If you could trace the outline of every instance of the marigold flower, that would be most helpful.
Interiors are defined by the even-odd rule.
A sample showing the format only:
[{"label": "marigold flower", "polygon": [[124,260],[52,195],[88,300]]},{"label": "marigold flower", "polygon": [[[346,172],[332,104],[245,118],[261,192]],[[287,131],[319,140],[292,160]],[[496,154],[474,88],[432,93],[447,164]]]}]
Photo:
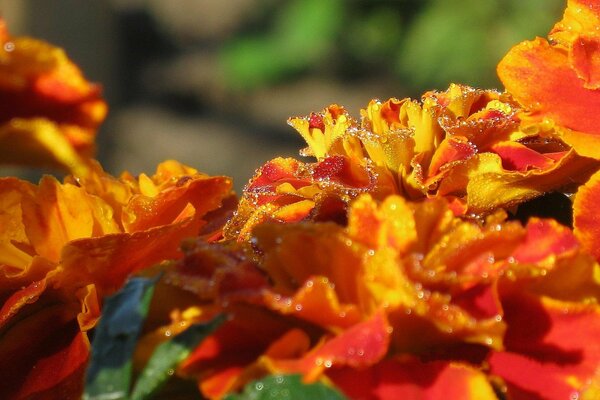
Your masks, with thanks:
[{"label": "marigold flower", "polygon": [[0,333],[3,338],[0,348],[0,355],[5,361],[0,372],[12,385],[3,385],[0,393],[3,398],[27,398],[32,395],[47,398],[63,398],[65,392],[79,396],[89,351],[87,332],[94,327],[99,316],[102,298],[120,287],[128,275],[163,260],[178,257],[179,244],[183,238],[198,235],[208,213],[218,208],[223,200],[230,195],[231,183],[228,178],[207,176],[173,161],[160,164],[154,177],[143,175],[136,179],[127,173],[117,180],[95,166],[84,178],[71,177],[63,184],[46,175],[37,186],[14,178],[0,178],[0,298],[3,304],[0,310]]},{"label": "marigold flower", "polygon": [[295,222],[305,220],[343,220],[347,203],[358,195],[367,192],[380,199],[394,192],[414,200],[442,196],[449,199],[456,214],[486,214],[498,208],[509,208],[550,191],[584,182],[599,164],[595,161],[580,156],[566,144],[553,126],[518,118],[520,108],[510,95],[452,84],[446,92],[426,92],[421,101],[390,99],[382,103],[373,99],[362,112],[362,122],[355,121],[341,106],[334,105],[304,118],[292,118],[289,122],[302,136],[309,146],[300,153],[318,158],[316,163],[302,163],[293,159],[274,159],[263,166],[246,187],[236,214],[226,227],[225,238],[247,240],[253,226],[266,221]]},{"label": "marigold flower", "polygon": [[[390,399],[410,389],[399,382],[391,387],[379,377],[396,370],[391,376],[436,376],[442,370],[465,381],[460,398],[494,398],[492,386],[513,395],[523,390],[541,394],[585,391],[587,380],[594,378],[600,348],[586,340],[561,338],[575,319],[588,337],[598,334],[600,283],[595,277],[600,267],[583,252],[571,231],[551,220],[533,219],[525,226],[515,221],[505,221],[504,213],[494,214],[483,223],[456,218],[444,199],[413,203],[393,195],[380,203],[365,194],[350,204],[347,228],[333,223],[262,224],[255,227],[252,243],[259,254],[259,266],[241,254],[227,256],[211,244],[192,247],[176,269],[167,272],[168,283],[202,297],[205,310],[217,306],[232,311],[233,318],[206,343],[201,345],[182,367],[181,374],[196,374],[205,395],[213,398],[239,387],[248,379],[267,372],[302,372],[307,380],[326,376],[347,393],[376,393]],[[544,387],[538,386],[538,376],[517,375],[511,367],[526,369],[533,362],[550,373]],[[411,386],[416,393],[438,393],[449,385],[443,374],[426,385]],[[244,325],[244,353],[228,335]],[[581,354],[564,363],[560,359],[566,351]],[[373,385],[356,389],[353,383],[364,378]],[[533,321],[538,333],[533,335],[527,319]],[[542,348],[547,340],[554,347]]]},{"label": "marigold flower", "polygon": [[583,182],[596,164],[576,155],[550,127],[521,120],[518,116],[520,109],[510,95],[452,84],[446,92],[425,92],[421,103],[408,99],[390,99],[382,103],[374,99],[362,113],[362,120],[360,124],[333,106],[308,118],[294,118],[289,121],[307,141],[309,147],[304,153],[318,156],[344,154],[360,165],[367,160],[375,164],[376,174],[386,174],[395,182],[395,192],[411,199],[438,196],[445,196],[454,200],[456,212],[486,213],[499,207],[510,207],[549,191],[571,184],[573,175]]},{"label": "marigold flower", "polygon": [[600,31],[600,2],[593,0],[569,0],[562,20],[555,25],[548,36],[549,42],[542,38],[524,42],[511,49],[498,66],[498,75],[505,86],[515,99],[525,106],[527,118],[554,124],[562,139],[582,155],[599,159],[600,155],[598,143],[600,120],[597,113],[592,110],[600,109]]},{"label": "marigold flower", "polygon": [[100,95],[100,86],[88,82],[77,67],[68,59],[63,50],[42,41],[26,37],[13,37],[8,33],[4,21],[0,20],[0,102],[3,106],[0,110],[0,163],[16,164],[59,168],[72,172],[83,173],[87,158],[92,156],[95,148],[94,141],[96,130],[105,117],[108,108]]}]

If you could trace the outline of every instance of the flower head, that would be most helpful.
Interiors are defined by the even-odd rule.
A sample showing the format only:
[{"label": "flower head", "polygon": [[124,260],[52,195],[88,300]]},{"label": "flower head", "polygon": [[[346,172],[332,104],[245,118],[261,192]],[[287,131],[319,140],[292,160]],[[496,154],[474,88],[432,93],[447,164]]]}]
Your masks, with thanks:
[{"label": "flower head", "polygon": [[0,101],[3,105],[0,112],[0,163],[19,164],[58,168],[71,172],[82,173],[85,169],[86,159],[93,155],[95,147],[94,140],[97,128],[104,119],[107,111],[107,107],[101,96],[100,87],[87,81],[76,65],[69,60],[63,50],[40,40],[26,37],[13,37],[8,33],[4,21],[0,20]]},{"label": "flower head", "polygon": [[[103,298],[121,286],[130,274],[164,260],[178,257],[179,242],[186,237],[198,235],[208,213],[218,208],[223,200],[230,195],[231,183],[228,178],[207,176],[176,162],[164,162],[153,177],[142,175],[137,179],[127,174],[116,180],[97,167],[84,178],[69,177],[64,184],[46,175],[37,185],[12,178],[0,178],[0,218],[3,228],[0,232],[0,297],[3,303],[0,313],[0,331],[3,336],[0,352],[3,359],[12,361],[3,364],[2,374],[14,384],[1,390],[2,397],[40,395],[51,397],[64,391],[78,393],[88,357],[87,332],[95,326]],[[39,332],[46,332],[38,341]],[[78,389],[68,389],[72,384]]]}]

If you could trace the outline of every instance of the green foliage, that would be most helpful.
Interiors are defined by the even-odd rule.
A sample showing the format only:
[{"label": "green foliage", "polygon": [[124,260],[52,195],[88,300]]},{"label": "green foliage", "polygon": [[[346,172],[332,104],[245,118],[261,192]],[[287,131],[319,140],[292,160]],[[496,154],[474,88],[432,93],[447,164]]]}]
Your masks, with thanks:
[{"label": "green foliage", "polygon": [[450,82],[459,82],[483,87],[499,86],[495,73],[495,67],[505,53],[514,45],[522,40],[539,36],[545,36],[558,16],[563,4],[563,0],[533,0],[529,1],[513,0],[491,1],[469,0],[431,0],[426,8],[415,19],[408,30],[398,53],[398,72],[410,86],[427,89],[447,87]]},{"label": "green foliage", "polygon": [[132,368],[132,359],[138,339],[148,313],[155,285],[159,278],[145,278],[139,277],[130,279],[120,291],[106,300],[101,319],[96,331],[92,347],[91,359],[87,372],[83,398],[88,400],[147,399],[153,397],[173,374],[176,368],[204,338],[209,335],[225,321],[225,317],[221,315],[206,323],[195,324],[157,347],[138,379],[130,396]]},{"label": "green foliage", "polygon": [[249,383],[241,394],[228,395],[224,400],[270,400],[274,399],[283,400],[303,400],[307,399],[316,400],[342,400],[347,399],[340,392],[319,382],[310,384],[303,383],[301,375],[274,375]]},{"label": "green foliage", "polygon": [[102,316],[96,329],[91,352],[91,360],[87,371],[84,398],[97,400],[108,399],[126,399],[129,392],[132,368],[131,359],[145,319],[147,315],[155,284],[158,279],[138,278],[133,278],[118,292],[106,300]]},{"label": "green foliage", "polygon": [[334,47],[334,39],[342,24],[344,9],[342,0],[298,0],[282,3],[273,27],[270,31],[260,36],[240,38],[223,52],[223,67],[229,83],[235,89],[252,89],[276,81],[289,74],[300,71],[311,65],[318,63]]},{"label": "green foliage", "polygon": [[382,1],[356,0],[348,2],[337,0],[295,0],[287,2],[262,3],[271,5],[270,20],[265,21],[263,31],[248,37],[241,31],[225,50],[222,58],[224,75],[230,88],[236,90],[248,90],[270,85],[301,74],[325,74],[334,79],[339,79],[340,74],[353,79],[368,78],[395,79],[397,83],[418,93],[431,88],[445,89],[450,82],[459,82],[483,87],[499,86],[495,73],[495,66],[510,47],[523,40],[545,35],[560,16],[565,0],[414,0]]},{"label": "green foliage", "polygon": [[221,315],[206,323],[198,324],[193,325],[170,340],[159,345],[152,355],[150,359],[138,379],[131,395],[131,400],[140,400],[149,398],[155,395],[173,373],[178,364],[187,358],[194,348],[225,321],[225,316]]}]

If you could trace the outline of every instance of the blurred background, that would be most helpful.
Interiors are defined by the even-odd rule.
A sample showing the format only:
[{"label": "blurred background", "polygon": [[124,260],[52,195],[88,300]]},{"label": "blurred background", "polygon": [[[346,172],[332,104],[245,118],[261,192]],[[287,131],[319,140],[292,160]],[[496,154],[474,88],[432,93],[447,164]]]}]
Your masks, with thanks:
[{"label": "blurred background", "polygon": [[452,81],[485,88],[502,88],[495,75],[495,66],[511,46],[523,40],[546,35],[563,10],[566,0],[174,0],[0,0],[0,10],[13,34],[36,36],[63,47],[90,80],[102,83],[111,112],[98,137],[98,157],[109,172],[117,174],[124,170],[152,173],[161,160],[174,158],[209,174],[232,175],[239,191],[264,161],[279,156],[296,156],[304,145],[299,135],[285,123],[287,118],[319,111],[331,103],[343,105],[356,118],[371,98],[408,97],[419,98],[424,91],[432,89],[445,90]]}]

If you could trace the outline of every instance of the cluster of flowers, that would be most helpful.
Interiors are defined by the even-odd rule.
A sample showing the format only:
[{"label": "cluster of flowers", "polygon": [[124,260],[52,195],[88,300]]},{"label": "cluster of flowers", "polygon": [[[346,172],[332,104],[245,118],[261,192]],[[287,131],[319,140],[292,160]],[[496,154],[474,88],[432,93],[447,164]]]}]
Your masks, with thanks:
[{"label": "cluster of flowers", "polygon": [[[195,323],[207,321],[222,313],[229,317],[178,365],[174,375],[195,381],[203,397],[221,398],[255,379],[274,374],[302,374],[304,382],[321,382],[354,399],[438,398],[457,399],[592,399],[600,397],[600,219],[594,207],[600,202],[600,0],[569,0],[564,16],[545,39],[524,42],[511,49],[497,68],[505,93],[452,84],[448,90],[427,92],[420,100],[370,101],[358,121],[337,105],[289,122],[309,144],[300,154],[316,158],[313,163],[278,157],[258,169],[238,200],[227,177],[209,176],[171,160],[159,165],[154,175],[110,177],[92,158],[95,132],[107,112],[98,87],[88,82],[60,49],[34,39],[13,37],[0,24],[0,162],[66,169],[70,174],[63,182],[46,175],[37,185],[12,177],[0,178],[0,350],[0,398],[80,398],[90,354],[90,337],[102,314],[103,305],[132,275],[162,273],[134,358],[135,365],[143,366],[158,345]],[[520,205],[551,192],[564,193],[572,204],[572,227],[548,218],[531,217],[524,223],[513,217]]]}]

